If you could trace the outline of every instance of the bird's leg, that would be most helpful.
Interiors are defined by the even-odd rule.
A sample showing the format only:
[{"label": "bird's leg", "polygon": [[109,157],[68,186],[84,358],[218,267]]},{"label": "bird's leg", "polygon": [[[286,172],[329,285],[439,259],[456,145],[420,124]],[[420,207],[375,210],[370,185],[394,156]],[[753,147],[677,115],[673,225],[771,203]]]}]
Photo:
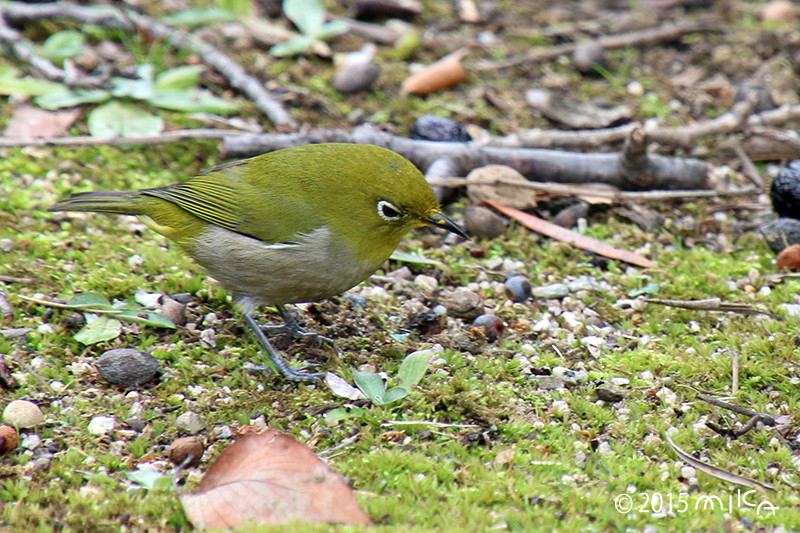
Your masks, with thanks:
[{"label": "bird's leg", "polygon": [[286,334],[294,338],[301,339],[316,339],[320,344],[325,343],[332,348],[337,356],[341,355],[333,339],[311,332],[309,332],[300,327],[297,321],[291,313],[282,305],[275,305],[284,321],[284,325],[264,325],[260,326],[262,332],[267,335]]},{"label": "bird's leg", "polygon": [[[324,377],[325,373],[312,373],[299,371],[292,368],[288,364],[274,348],[270,343],[261,328],[250,313],[244,313],[244,318],[261,347],[267,354],[278,373],[288,380],[299,381],[319,381]],[[261,367],[256,365],[252,365],[249,370],[258,371],[264,371],[267,367]]]}]

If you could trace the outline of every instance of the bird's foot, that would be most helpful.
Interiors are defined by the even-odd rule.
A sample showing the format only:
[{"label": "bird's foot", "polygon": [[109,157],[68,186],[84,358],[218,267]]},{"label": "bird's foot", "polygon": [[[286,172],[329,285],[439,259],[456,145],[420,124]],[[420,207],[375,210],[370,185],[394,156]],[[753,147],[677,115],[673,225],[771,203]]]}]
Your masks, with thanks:
[{"label": "bird's foot", "polygon": [[[262,349],[268,356],[276,372],[288,380],[297,381],[315,382],[320,381],[324,378],[325,373],[320,373],[304,372],[300,369],[291,368],[288,364],[272,346],[261,328],[249,313],[245,313],[244,316],[245,321],[258,341]],[[272,371],[272,368],[267,366],[250,364],[245,367],[248,372],[262,372]]]},{"label": "bird's foot", "polygon": [[340,353],[333,339],[322,335],[304,330],[295,323],[291,325],[287,324],[283,325],[259,325],[261,331],[268,336],[273,336],[283,334],[290,335],[293,339],[308,340],[315,340],[320,347],[324,344],[330,346],[338,357]]}]

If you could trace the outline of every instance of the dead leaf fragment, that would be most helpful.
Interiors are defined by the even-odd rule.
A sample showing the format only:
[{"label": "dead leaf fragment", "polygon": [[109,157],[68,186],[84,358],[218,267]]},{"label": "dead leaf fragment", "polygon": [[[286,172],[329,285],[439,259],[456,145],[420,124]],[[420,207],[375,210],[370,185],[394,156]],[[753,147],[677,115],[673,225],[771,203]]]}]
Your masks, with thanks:
[{"label": "dead leaf fragment", "polygon": [[467,74],[460,61],[469,53],[466,49],[460,49],[425,67],[416,72],[406,79],[402,85],[402,92],[423,96],[436,91],[450,87],[466,79]]},{"label": "dead leaf fragment", "polygon": [[[512,167],[501,165],[489,165],[473,169],[467,177],[468,195],[473,202],[477,204],[482,202],[495,201],[514,208],[523,210],[536,207],[535,191],[531,189],[515,186],[515,182],[521,185],[528,185],[528,181],[522,174]],[[470,182],[477,182],[471,185]]]},{"label": "dead leaf fragment", "polygon": [[223,528],[238,529],[248,523],[265,524],[282,524],[294,520],[324,523],[370,524],[371,520],[354,499],[351,488],[307,447],[289,436],[278,434],[276,430],[270,429],[260,434],[248,434],[224,450],[204,476],[196,494],[180,496],[188,519],[200,530]]},{"label": "dead leaf fragment", "polygon": [[5,137],[28,138],[38,138],[63,136],[69,127],[80,114],[80,109],[73,109],[65,111],[48,111],[30,106],[24,105],[16,108],[5,129],[4,133]]}]

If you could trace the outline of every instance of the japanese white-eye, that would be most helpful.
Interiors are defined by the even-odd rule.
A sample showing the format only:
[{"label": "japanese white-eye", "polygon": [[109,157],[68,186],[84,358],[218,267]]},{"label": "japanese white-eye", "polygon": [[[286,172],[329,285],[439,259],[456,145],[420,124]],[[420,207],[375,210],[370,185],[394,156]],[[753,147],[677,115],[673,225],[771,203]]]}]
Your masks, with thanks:
[{"label": "japanese white-eye", "polygon": [[418,169],[404,157],[378,146],[329,143],[288,148],[216,167],[203,174],[173,185],[136,191],[104,191],[79,193],[52,206],[48,211],[84,211],[138,216],[148,226],[173,241],[231,293],[235,304],[277,370],[289,380],[316,380],[322,375],[292,369],[271,345],[252,315],[259,304],[275,305],[286,322],[285,331],[303,337],[284,304],[321,300],[343,292],[369,277],[388,258],[409,229],[430,224],[466,237],[460,227],[442,214],[435,195]]}]

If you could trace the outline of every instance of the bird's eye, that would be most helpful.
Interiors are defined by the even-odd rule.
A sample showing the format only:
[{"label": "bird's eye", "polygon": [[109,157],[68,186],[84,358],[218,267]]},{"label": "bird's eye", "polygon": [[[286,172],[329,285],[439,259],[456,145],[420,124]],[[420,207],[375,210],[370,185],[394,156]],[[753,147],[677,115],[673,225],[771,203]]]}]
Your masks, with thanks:
[{"label": "bird's eye", "polygon": [[391,203],[384,200],[380,200],[377,205],[377,209],[379,216],[385,220],[389,221],[393,221],[398,219],[401,217],[401,213],[399,209]]}]

